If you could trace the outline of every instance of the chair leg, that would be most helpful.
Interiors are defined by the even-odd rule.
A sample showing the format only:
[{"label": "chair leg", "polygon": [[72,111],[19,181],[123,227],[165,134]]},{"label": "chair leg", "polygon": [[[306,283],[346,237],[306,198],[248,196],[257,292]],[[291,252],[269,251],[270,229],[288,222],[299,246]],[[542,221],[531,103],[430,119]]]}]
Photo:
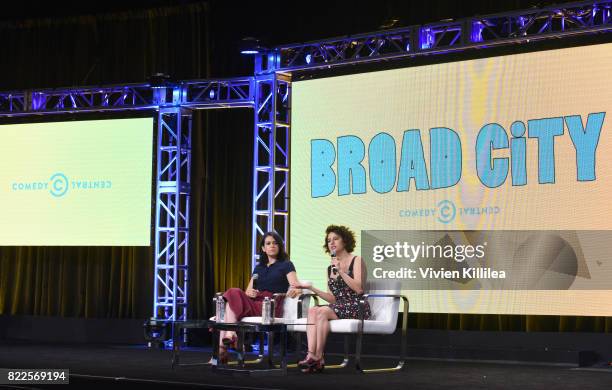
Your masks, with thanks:
[{"label": "chair leg", "polygon": [[344,368],[348,366],[349,360],[350,338],[351,334],[345,334],[344,337],[344,345],[343,360],[340,364],[328,365],[326,363],[325,368],[328,369],[333,369]]},{"label": "chair leg", "polygon": [[274,347],[274,333],[270,331],[271,332],[267,332],[268,350],[268,351],[267,355],[265,359],[267,362],[268,367],[274,367],[273,359]]},{"label": "chair leg", "polygon": [[355,361],[356,359],[356,369],[364,374],[371,373],[389,372],[400,371],[404,367],[407,344],[407,329],[408,307],[409,309],[408,300],[402,296],[404,312],[402,320],[401,339],[399,360],[398,364],[394,367],[370,369],[363,369],[361,362],[361,357],[363,337],[363,323],[360,327],[357,335],[356,354]]},{"label": "chair leg", "polygon": [[352,337],[348,334],[344,336],[344,354],[343,361],[340,365],[341,367],[345,367],[348,365],[349,361],[349,356],[350,350],[349,352],[350,344],[350,337]]},{"label": "chair leg", "polygon": [[[259,349],[258,356],[256,359],[246,360],[245,359],[244,364],[257,364],[261,363],[264,359],[264,351],[263,353],[264,347],[264,338],[263,333],[259,333]],[[243,353],[245,353],[244,350],[243,348]]]},{"label": "chair leg", "polygon": [[295,363],[286,364],[288,368],[294,368],[298,367],[298,362],[300,361],[302,354],[302,337],[301,332],[295,332],[295,344],[296,342],[295,351]]}]

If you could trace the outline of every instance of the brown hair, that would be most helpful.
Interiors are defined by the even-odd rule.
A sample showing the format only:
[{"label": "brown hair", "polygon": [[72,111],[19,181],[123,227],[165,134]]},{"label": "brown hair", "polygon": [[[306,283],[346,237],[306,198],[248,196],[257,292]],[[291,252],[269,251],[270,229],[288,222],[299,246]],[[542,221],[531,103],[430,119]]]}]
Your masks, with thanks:
[{"label": "brown hair", "polygon": [[342,238],[346,250],[349,254],[354,250],[356,243],[354,234],[348,227],[344,226],[333,225],[329,225],[326,229],[323,248],[324,248],[326,253],[330,253],[329,248],[327,242],[327,238],[330,233],[334,232]]}]

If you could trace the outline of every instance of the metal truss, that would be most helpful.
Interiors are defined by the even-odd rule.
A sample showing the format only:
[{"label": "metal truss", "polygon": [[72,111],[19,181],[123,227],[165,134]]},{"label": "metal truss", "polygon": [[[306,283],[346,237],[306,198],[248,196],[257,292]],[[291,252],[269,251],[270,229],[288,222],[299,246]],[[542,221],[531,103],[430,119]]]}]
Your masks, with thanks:
[{"label": "metal truss", "polygon": [[265,232],[273,230],[278,232],[286,240],[288,236],[289,197],[290,111],[291,84],[289,76],[278,73],[267,74],[255,78],[254,135],[253,171],[252,246],[252,267],[256,265],[259,249],[259,242]]},{"label": "metal truss", "polygon": [[155,248],[154,318],[172,321],[183,321],[187,319],[189,250],[191,170],[191,147],[192,111],[181,107],[160,108],[157,118],[157,172]]},{"label": "metal truss", "polygon": [[150,83],[109,86],[99,86],[34,90],[6,92],[0,92],[0,117],[12,117],[19,116],[66,113],[115,111],[136,110],[151,110],[169,106],[178,106],[195,109],[227,108],[234,107],[253,107],[252,89],[253,81],[252,77],[245,78],[210,80],[194,80],[175,83],[163,83],[158,85]]},{"label": "metal truss", "polygon": [[294,70],[311,69],[377,61],[396,58],[405,58],[425,54],[431,54],[531,41],[582,34],[612,31],[612,0],[603,1],[577,2],[554,5],[549,7],[445,21],[424,25],[412,26],[300,44],[279,46],[272,50],[277,57],[277,66],[263,71],[279,71],[286,72]]}]

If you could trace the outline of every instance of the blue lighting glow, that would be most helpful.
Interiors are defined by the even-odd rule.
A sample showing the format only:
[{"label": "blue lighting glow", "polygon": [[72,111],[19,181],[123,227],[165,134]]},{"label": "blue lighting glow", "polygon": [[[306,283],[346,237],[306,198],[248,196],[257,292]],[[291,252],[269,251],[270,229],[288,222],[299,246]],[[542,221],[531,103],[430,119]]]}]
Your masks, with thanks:
[{"label": "blue lighting glow", "polygon": [[484,28],[484,24],[483,23],[478,21],[473,23],[472,28],[471,41],[474,42],[481,42],[483,41],[482,32]]},{"label": "blue lighting glow", "polygon": [[312,55],[310,54],[308,54],[305,56],[305,60],[307,64],[310,64],[312,61]]},{"label": "blue lighting glow", "polygon": [[421,49],[428,49],[432,47],[434,42],[434,34],[431,29],[432,28],[422,28],[421,31],[420,37],[420,41]]},{"label": "blue lighting glow", "polygon": [[209,94],[209,98],[212,99],[216,98],[215,97],[215,92],[214,90],[210,90]]}]

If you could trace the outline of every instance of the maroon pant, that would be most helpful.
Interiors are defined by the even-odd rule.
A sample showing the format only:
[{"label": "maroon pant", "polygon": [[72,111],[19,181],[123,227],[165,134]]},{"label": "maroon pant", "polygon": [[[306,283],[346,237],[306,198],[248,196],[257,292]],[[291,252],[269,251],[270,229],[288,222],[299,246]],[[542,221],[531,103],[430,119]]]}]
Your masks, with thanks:
[{"label": "maroon pant", "polygon": [[[238,288],[230,288],[223,295],[232,311],[236,314],[238,321],[244,317],[257,316],[261,316],[262,312],[262,304],[265,297],[272,299],[273,293],[268,291],[260,291],[255,298],[248,297],[244,291]],[[275,317],[282,317],[283,297],[276,298]]]}]

